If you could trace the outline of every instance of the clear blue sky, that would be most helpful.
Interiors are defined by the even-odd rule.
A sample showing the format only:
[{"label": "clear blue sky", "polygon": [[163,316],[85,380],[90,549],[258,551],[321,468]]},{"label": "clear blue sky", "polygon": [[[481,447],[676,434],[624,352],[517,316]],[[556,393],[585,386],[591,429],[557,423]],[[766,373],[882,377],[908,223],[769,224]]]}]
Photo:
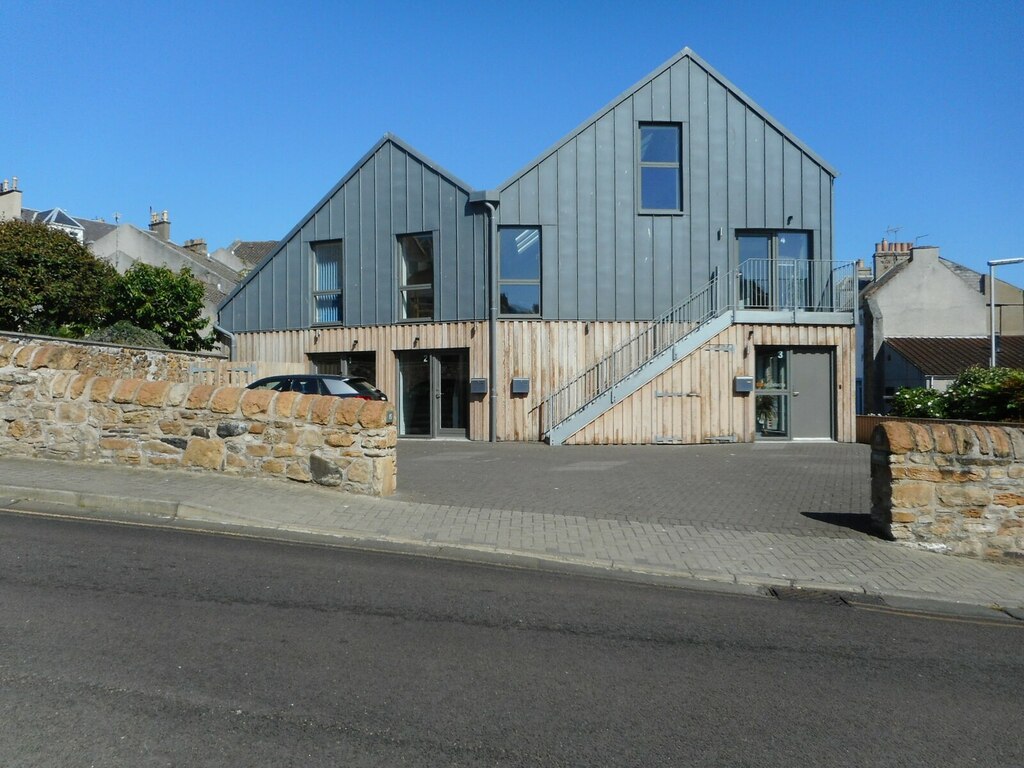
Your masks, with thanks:
[{"label": "clear blue sky", "polygon": [[[682,48],[688,45],[841,172],[835,188],[836,258],[867,258],[890,226],[900,226],[896,239],[939,245],[944,256],[983,271],[986,259],[1024,255],[1024,7],[1020,2],[600,2],[529,3],[285,2],[34,2],[2,0],[0,10],[0,179],[18,175],[27,208],[63,207],[73,214],[148,225],[148,209],[169,210],[175,242],[202,236],[213,249],[239,239],[280,239],[385,132],[391,131],[474,187],[493,187]],[[1001,269],[1002,278],[1024,285],[1023,265]]]}]

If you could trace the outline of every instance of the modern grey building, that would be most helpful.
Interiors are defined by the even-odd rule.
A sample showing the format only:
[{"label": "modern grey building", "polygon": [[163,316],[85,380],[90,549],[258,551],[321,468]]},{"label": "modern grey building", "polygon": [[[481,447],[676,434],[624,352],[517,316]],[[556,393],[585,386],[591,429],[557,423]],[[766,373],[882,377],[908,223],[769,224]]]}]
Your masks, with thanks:
[{"label": "modern grey building", "polygon": [[493,190],[477,190],[394,136],[386,135],[317,203],[231,293],[220,308],[219,323],[234,335],[236,359],[308,364],[311,369],[367,374],[398,403],[399,434],[581,443],[685,443],[763,438],[853,440],[855,269],[832,259],[833,168],[697,55],[685,48]]}]

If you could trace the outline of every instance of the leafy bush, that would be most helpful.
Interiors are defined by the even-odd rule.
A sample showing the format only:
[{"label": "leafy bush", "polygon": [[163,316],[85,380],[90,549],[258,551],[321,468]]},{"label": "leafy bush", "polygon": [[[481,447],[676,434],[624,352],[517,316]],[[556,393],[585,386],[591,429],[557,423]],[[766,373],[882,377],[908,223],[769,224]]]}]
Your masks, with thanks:
[{"label": "leafy bush", "polygon": [[970,367],[961,373],[945,394],[947,416],[951,418],[991,421],[1020,420],[1024,414],[1024,371],[1018,369]]},{"label": "leafy bush", "polygon": [[892,414],[901,417],[932,418],[946,418],[946,399],[943,393],[924,387],[902,387],[895,394],[892,401]]},{"label": "leafy bush", "polygon": [[26,333],[79,338],[105,322],[106,300],[111,285],[118,277],[113,267],[97,259],[82,245],[66,233],[39,223],[29,223],[14,219],[0,222],[0,328]]},{"label": "leafy bush", "polygon": [[94,332],[85,337],[87,340],[132,346],[148,347],[160,349],[168,348],[159,334],[153,331],[140,328],[127,321],[122,320],[112,325]]},{"label": "leafy bush", "polygon": [[111,319],[115,321],[123,320],[156,333],[173,349],[195,351],[212,349],[214,345],[213,335],[202,336],[200,332],[209,324],[202,316],[204,292],[203,284],[186,267],[176,273],[166,267],[158,267],[138,262],[115,282],[109,298]]},{"label": "leafy bush", "polygon": [[1024,421],[1024,370],[1007,368],[990,368],[972,367],[963,371],[945,392],[941,393],[924,387],[899,389],[893,399],[892,412],[894,416],[925,418],[945,418],[963,420],[992,421]]}]

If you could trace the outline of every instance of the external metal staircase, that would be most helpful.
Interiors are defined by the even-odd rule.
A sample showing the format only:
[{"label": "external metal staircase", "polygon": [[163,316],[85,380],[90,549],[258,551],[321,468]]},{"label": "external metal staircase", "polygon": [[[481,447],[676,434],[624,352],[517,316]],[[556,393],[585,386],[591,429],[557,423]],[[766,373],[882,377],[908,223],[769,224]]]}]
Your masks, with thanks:
[{"label": "external metal staircase", "polygon": [[550,445],[559,445],[588,424],[736,322],[736,311],[746,309],[764,313],[791,313],[795,323],[798,312],[852,312],[856,296],[856,272],[854,264],[821,261],[747,260],[741,268],[720,277],[716,272],[704,286],[614,349],[605,357],[558,389],[543,402],[542,409],[545,436]]}]

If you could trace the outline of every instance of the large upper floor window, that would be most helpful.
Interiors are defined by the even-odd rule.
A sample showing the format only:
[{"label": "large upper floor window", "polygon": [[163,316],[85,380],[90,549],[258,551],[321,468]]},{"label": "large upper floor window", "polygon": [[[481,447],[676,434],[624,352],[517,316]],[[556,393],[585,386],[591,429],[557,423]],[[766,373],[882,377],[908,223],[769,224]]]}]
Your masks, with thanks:
[{"label": "large upper floor window", "polygon": [[812,233],[804,231],[741,231],[737,232],[737,259],[739,270],[739,298],[747,309],[821,309],[826,299],[819,295],[824,288],[829,288],[830,263],[812,261]]},{"label": "large upper floor window", "polygon": [[397,239],[398,249],[400,319],[434,319],[434,244],[433,235],[427,234],[400,235]]},{"label": "large upper floor window", "polygon": [[682,211],[682,126],[678,123],[639,123],[638,175],[639,179],[639,209],[643,212],[662,212],[677,213]]},{"label": "large upper floor window", "polygon": [[342,316],[342,267],[343,247],[342,240],[313,243],[315,279],[313,295],[314,301],[314,323],[340,323]]},{"label": "large upper floor window", "polygon": [[499,294],[501,315],[540,316],[541,237],[539,228],[519,228],[507,227],[500,230]]}]

